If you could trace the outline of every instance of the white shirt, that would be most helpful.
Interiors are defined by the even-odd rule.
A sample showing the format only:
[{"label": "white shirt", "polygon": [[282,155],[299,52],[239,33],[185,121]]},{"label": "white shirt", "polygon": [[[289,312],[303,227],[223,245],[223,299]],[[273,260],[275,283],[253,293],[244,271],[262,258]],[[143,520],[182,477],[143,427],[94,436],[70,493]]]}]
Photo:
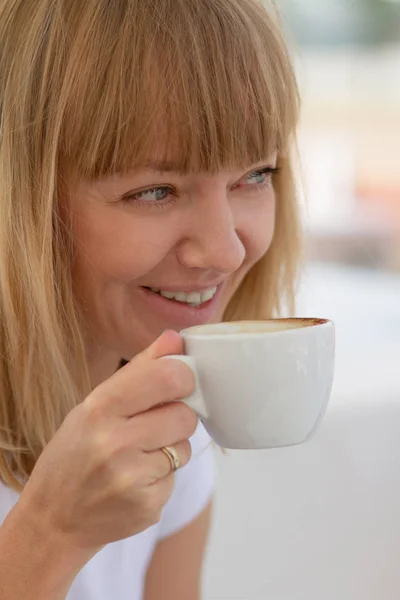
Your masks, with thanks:
[{"label": "white shirt", "polygon": [[[214,488],[214,472],[213,451],[209,437],[200,423],[191,440],[192,456],[190,462],[176,473],[175,487],[169,501],[165,507],[160,522],[140,534],[107,545],[86,564],[74,581],[67,596],[67,600],[142,600],[145,575],[157,542],[181,530],[200,514],[211,498]],[[0,481],[0,525],[18,500],[18,494],[6,487]]]}]

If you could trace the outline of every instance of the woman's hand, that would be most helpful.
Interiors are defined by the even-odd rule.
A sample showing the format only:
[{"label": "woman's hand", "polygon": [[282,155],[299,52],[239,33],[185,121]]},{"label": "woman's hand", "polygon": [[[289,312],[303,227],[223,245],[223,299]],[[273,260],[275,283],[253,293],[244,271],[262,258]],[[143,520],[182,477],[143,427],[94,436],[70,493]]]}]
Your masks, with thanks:
[{"label": "woman's hand", "polygon": [[194,412],[179,400],[189,395],[194,389],[194,377],[189,367],[177,360],[157,360],[163,355],[182,353],[182,340],[175,332],[167,331],[150,347],[100,385],[78,406],[71,411],[54,437],[43,451],[21,496],[21,506],[37,515],[37,523],[52,535],[65,540],[68,546],[94,554],[105,544],[137,534],[159,521],[162,510],[172,493],[174,480],[169,459],[159,448],[173,444],[179,455],[181,467],[189,461],[191,450],[188,439],[196,430],[197,420]]}]

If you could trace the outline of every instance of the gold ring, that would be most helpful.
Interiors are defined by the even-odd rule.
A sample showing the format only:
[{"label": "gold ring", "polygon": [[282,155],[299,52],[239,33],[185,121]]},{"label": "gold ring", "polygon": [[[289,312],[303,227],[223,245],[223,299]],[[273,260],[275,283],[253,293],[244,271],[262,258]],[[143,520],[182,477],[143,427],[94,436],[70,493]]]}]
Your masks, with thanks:
[{"label": "gold ring", "polygon": [[169,460],[171,464],[172,469],[172,473],[179,469],[180,465],[180,462],[178,454],[174,447],[170,446],[166,446],[161,448],[161,450],[165,453]]}]

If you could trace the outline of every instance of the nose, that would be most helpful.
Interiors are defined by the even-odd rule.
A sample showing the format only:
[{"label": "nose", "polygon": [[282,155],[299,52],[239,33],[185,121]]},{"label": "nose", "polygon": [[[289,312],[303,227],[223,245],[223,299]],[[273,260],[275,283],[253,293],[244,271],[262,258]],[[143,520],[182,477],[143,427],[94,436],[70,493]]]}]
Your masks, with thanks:
[{"label": "nose", "polygon": [[190,227],[183,241],[178,246],[178,258],[180,263],[187,268],[196,268],[204,270],[212,270],[224,273],[230,273],[236,271],[243,263],[246,252],[237,227],[237,220],[227,197],[226,193],[210,198],[203,202],[199,200],[190,218]]}]

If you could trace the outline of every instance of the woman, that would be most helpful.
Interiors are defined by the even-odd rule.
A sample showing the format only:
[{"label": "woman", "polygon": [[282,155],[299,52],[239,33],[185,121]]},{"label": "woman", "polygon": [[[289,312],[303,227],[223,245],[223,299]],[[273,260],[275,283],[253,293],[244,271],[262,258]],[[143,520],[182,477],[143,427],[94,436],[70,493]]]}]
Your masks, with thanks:
[{"label": "woman", "polygon": [[158,358],[183,351],[179,330],[190,325],[223,320],[268,318],[278,313],[282,302],[290,301],[298,253],[298,221],[289,150],[297,123],[298,103],[294,74],[276,19],[253,0],[0,0],[0,92],[1,96],[0,183],[0,518],[0,597],[9,599],[84,600],[194,600],[200,598],[200,576],[210,519],[213,477],[209,443],[192,410],[179,401],[193,390],[193,376],[186,364]]}]

